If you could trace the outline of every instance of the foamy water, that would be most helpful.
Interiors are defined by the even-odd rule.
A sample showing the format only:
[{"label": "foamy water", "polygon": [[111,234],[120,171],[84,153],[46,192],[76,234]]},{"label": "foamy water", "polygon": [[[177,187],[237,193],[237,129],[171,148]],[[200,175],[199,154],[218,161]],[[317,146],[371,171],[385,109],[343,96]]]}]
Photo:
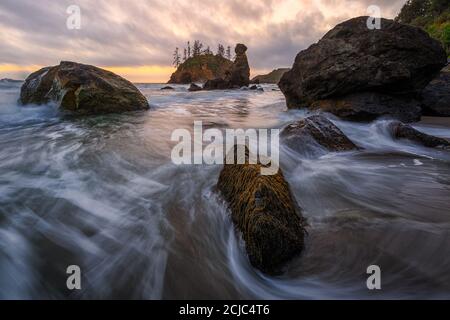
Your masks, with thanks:
[{"label": "foamy water", "polygon": [[[226,206],[214,190],[222,166],[194,165],[175,166],[170,159],[172,130],[182,128],[192,130],[194,120],[201,120],[209,128],[279,128],[306,115],[304,111],[287,111],[283,95],[274,86],[264,85],[265,92],[243,91],[187,92],[187,86],[176,86],[176,91],[160,91],[161,85],[142,84],[137,86],[149,99],[152,109],[147,112],[78,118],[61,115],[52,105],[20,107],[16,103],[21,85],[0,88],[0,298],[127,298],[142,299],[249,298],[278,299],[433,298],[450,298],[450,152],[425,148],[406,141],[392,141],[387,130],[388,119],[366,124],[346,122],[329,116],[332,121],[364,150],[331,154],[320,148],[297,153],[282,146],[281,167],[309,224],[305,252],[290,264],[283,276],[269,277],[250,267],[239,233],[234,230]],[[75,264],[82,269],[82,291],[72,293],[66,289],[66,267]],[[382,273],[382,291],[369,291],[366,286],[366,268],[372,264],[380,265]],[[450,137],[450,127],[416,124],[416,128],[441,137]]]}]

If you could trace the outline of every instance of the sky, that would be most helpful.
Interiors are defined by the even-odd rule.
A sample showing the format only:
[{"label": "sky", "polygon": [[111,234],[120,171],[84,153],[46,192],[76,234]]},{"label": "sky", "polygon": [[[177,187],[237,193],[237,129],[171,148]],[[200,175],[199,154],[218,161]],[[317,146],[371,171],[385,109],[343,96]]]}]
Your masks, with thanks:
[{"label": "sky", "polygon": [[[297,53],[315,43],[329,30],[339,23],[356,16],[368,15],[367,10],[370,5],[377,5],[381,10],[381,17],[394,18],[407,0],[174,0],[0,0],[0,78],[24,79],[30,73],[44,66],[56,65],[65,60],[95,65],[112,71],[134,82],[166,82],[175,69],[172,65],[172,55],[175,47],[184,48],[188,40],[198,39],[216,51],[218,42],[233,47],[237,43],[247,44],[252,76],[270,71],[275,68],[291,66]],[[74,16],[66,11],[72,4],[80,7],[80,29],[68,29],[67,20]]]}]

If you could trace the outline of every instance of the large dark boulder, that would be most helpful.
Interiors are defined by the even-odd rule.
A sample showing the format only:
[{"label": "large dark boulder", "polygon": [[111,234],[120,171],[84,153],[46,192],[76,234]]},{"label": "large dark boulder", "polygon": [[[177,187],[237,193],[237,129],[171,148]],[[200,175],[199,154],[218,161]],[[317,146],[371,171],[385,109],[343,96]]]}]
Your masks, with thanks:
[{"label": "large dark boulder", "polygon": [[423,114],[431,116],[441,116],[450,117],[450,66],[446,66],[440,73],[424,90],[422,94],[422,98]]},{"label": "large dark boulder", "polygon": [[59,66],[50,67],[44,68],[31,74],[25,81],[21,89],[20,102],[23,104],[43,104],[51,102],[55,102],[62,110],[73,112],[79,114],[95,114],[114,113],[139,110],[145,110],[149,108],[148,101],[142,94],[132,83],[121,77],[111,72],[93,66],[81,64],[73,62],[61,62]]},{"label": "large dark boulder", "polygon": [[[386,19],[381,19],[381,29],[370,30],[367,26],[367,17],[359,17],[347,21],[338,25],[326,34],[318,43],[311,46],[297,55],[292,69],[284,74],[280,81],[279,86],[286,97],[288,108],[296,108],[309,107],[314,103],[321,100],[339,98],[340,101],[346,101],[348,95],[362,93],[391,95],[395,99],[411,98],[419,94],[447,62],[447,56],[439,42],[433,39],[424,31],[413,26],[405,25]],[[378,100],[379,112],[375,104],[368,104],[371,116],[378,113],[383,114],[391,108],[392,104],[383,104],[384,98],[372,98],[368,101]],[[358,103],[358,109],[364,109],[364,103]],[[357,98],[361,102],[365,99]]]},{"label": "large dark boulder", "polygon": [[450,149],[450,142],[446,139],[433,136],[424,133],[417,130],[410,126],[397,121],[394,121],[389,124],[388,128],[392,135],[396,139],[406,139],[430,148],[437,148]]},{"label": "large dark boulder", "polygon": [[261,164],[248,164],[248,148],[246,154],[246,164],[225,164],[218,181],[218,188],[229,205],[233,223],[242,234],[250,261],[252,265],[263,272],[270,274],[277,274],[281,272],[286,263],[302,252],[305,233],[304,226],[305,222],[301,215],[300,210],[281,171],[274,175],[261,175]]},{"label": "large dark boulder", "polygon": [[357,150],[358,148],[342,131],[329,120],[322,115],[315,115],[300,120],[285,127],[280,134],[282,141],[293,150],[302,151],[310,144],[318,144],[330,151],[346,151]]}]

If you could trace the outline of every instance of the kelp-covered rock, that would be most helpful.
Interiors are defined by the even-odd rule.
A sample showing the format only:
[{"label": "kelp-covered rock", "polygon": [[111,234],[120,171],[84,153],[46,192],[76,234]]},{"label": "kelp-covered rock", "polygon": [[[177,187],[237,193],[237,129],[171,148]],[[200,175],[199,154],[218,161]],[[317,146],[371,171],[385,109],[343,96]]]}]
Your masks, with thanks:
[{"label": "kelp-covered rock", "polygon": [[250,261],[252,265],[263,272],[270,274],[276,274],[281,272],[286,263],[299,254],[303,250],[305,232],[304,227],[304,220],[301,215],[300,210],[281,171],[274,175],[261,176],[261,164],[249,164],[248,158],[249,154],[246,149],[246,164],[226,164],[220,174],[218,182],[218,188],[229,205],[234,225],[242,234]]},{"label": "kelp-covered rock", "polygon": [[30,75],[22,86],[20,100],[21,104],[44,104],[52,101],[56,103],[61,109],[79,114],[95,114],[114,113],[139,110],[145,110],[149,108],[148,101],[142,94],[132,83],[121,77],[111,72],[93,66],[81,64],[73,62],[61,62],[59,66],[44,68]]},{"label": "kelp-covered rock", "polygon": [[437,77],[431,81],[427,87],[423,90],[422,96],[423,114],[431,116],[439,116],[450,117],[450,66],[445,67]]},{"label": "kelp-covered rock", "polygon": [[285,127],[280,134],[282,141],[289,147],[294,150],[303,150],[308,143],[316,143],[324,147],[330,151],[349,151],[359,149],[343,132],[328,119],[321,115],[315,115],[300,120]]},{"label": "kelp-covered rock", "polygon": [[[381,19],[381,29],[370,30],[367,26],[367,17],[358,17],[344,22],[338,25],[326,34],[318,43],[311,46],[298,54],[291,70],[285,73],[280,81],[279,86],[285,96],[288,108],[309,108],[316,101],[338,99],[342,101],[348,101],[347,95],[363,93],[390,95],[397,100],[405,98],[407,102],[414,96],[418,95],[447,62],[447,55],[439,42],[433,39],[424,31],[415,27],[398,23],[391,20]],[[393,107],[388,98],[363,98],[359,97],[357,105],[358,110],[370,109],[368,113],[372,117],[375,113],[383,115]],[[393,111],[394,116],[398,114],[398,109]],[[353,101],[347,104],[350,108]],[[416,103],[411,107],[416,109]],[[365,100],[370,103],[364,105]],[[331,108],[331,113],[336,109]]]},{"label": "kelp-covered rock", "polygon": [[397,121],[395,121],[390,123],[388,127],[393,137],[397,139],[407,139],[414,142],[430,148],[441,148],[450,149],[450,142],[446,139],[433,136],[423,133],[417,130],[410,126]]}]

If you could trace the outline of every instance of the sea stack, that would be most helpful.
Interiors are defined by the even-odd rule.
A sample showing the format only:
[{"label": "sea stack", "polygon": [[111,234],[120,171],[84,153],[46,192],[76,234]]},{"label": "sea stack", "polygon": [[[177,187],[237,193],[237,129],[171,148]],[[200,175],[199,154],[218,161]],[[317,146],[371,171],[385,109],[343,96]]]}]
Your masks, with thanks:
[{"label": "sea stack", "polygon": [[235,48],[236,58],[230,68],[226,73],[224,78],[217,78],[207,81],[204,85],[203,89],[207,90],[230,89],[238,88],[243,87],[247,87],[250,83],[250,68],[248,63],[248,59],[246,54],[247,48],[244,44],[237,44]]}]

